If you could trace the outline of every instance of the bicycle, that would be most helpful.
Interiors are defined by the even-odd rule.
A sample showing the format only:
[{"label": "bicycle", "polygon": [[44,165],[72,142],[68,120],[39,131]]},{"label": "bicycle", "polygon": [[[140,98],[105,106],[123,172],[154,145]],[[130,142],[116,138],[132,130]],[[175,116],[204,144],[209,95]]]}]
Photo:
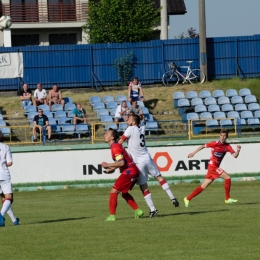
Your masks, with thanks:
[{"label": "bicycle", "polygon": [[[174,86],[178,85],[179,81],[181,80],[183,84],[187,82],[191,84],[198,83],[202,84],[205,80],[205,73],[199,69],[191,69],[191,63],[194,61],[188,61],[186,62],[190,65],[188,66],[177,66],[175,62],[174,61],[170,63],[169,62],[169,67],[171,70],[166,72],[162,77],[162,81],[165,86],[169,86],[170,85]],[[187,69],[187,70],[186,74],[182,74],[178,69],[183,69],[183,68]]]}]

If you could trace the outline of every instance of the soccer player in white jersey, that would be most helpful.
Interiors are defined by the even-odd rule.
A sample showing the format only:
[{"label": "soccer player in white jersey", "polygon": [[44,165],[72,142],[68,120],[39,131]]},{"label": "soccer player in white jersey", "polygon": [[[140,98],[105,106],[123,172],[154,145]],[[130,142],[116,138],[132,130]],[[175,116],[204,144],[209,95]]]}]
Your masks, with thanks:
[{"label": "soccer player in white jersey", "polygon": [[6,226],[5,225],[5,221],[4,217],[7,212],[8,214],[12,220],[14,225],[19,225],[19,218],[15,217],[12,210],[11,205],[13,201],[13,193],[10,173],[8,167],[12,166],[13,161],[12,159],[12,155],[9,146],[6,145],[2,143],[3,135],[1,131],[0,132],[0,192],[2,199],[2,208],[0,214],[0,227]]},{"label": "soccer player in white jersey", "polygon": [[149,152],[145,145],[145,126],[140,126],[140,117],[136,115],[131,115],[127,121],[128,127],[124,133],[120,141],[119,142],[121,143],[126,140],[128,140],[128,151],[131,156],[136,164],[140,172],[138,181],[138,185],[140,185],[141,190],[148,206],[149,206],[150,210],[150,217],[152,217],[158,213],[158,210],[154,207],[150,192],[147,185],[148,177],[148,173],[157,180],[161,186],[166,192],[175,207],[179,207],[179,203],[177,199],[173,194],[166,180],[162,176],[160,172],[157,167],[153,161]]}]

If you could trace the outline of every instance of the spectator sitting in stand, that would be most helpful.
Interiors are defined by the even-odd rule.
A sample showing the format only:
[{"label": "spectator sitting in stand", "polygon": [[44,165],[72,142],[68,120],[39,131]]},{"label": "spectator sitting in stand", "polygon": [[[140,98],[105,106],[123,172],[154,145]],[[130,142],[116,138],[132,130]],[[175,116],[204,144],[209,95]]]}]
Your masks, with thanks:
[{"label": "spectator sitting in stand", "polygon": [[42,87],[41,83],[39,83],[37,84],[37,88],[34,92],[34,97],[33,104],[37,109],[37,106],[44,104],[47,104],[47,93],[45,89],[42,89]]},{"label": "spectator sitting in stand", "polygon": [[144,121],[144,117],[143,112],[141,106],[138,105],[136,100],[134,100],[130,103],[132,104],[130,108],[130,115],[134,114],[139,116],[141,121]]},{"label": "spectator sitting in stand", "polygon": [[74,126],[74,130],[76,130],[76,124],[82,123],[87,124],[86,114],[86,110],[84,109],[80,103],[78,103],[76,108],[73,109],[72,114],[74,115],[73,122]]},{"label": "spectator sitting in stand", "polygon": [[144,101],[144,97],[143,90],[139,81],[137,77],[135,77],[132,82],[129,83],[128,90],[128,98],[129,102],[134,101],[132,100],[140,101]]},{"label": "spectator sitting in stand", "polygon": [[27,105],[28,106],[32,104],[31,94],[32,96],[31,91],[32,90],[28,89],[28,84],[24,83],[26,84],[23,84],[23,89],[20,91],[19,92],[20,99],[22,102],[22,106],[24,109]]},{"label": "spectator sitting in stand", "polygon": [[51,111],[51,106],[54,104],[61,104],[63,107],[64,109],[65,102],[62,98],[62,95],[60,90],[59,90],[57,85],[55,84],[54,83],[52,90],[49,91],[49,106]]},{"label": "spectator sitting in stand", "polygon": [[51,142],[51,129],[52,131],[50,124],[49,126],[48,118],[47,116],[43,114],[43,110],[41,109],[38,110],[38,115],[35,116],[33,122],[34,120],[33,130],[34,142],[37,142],[37,131],[38,133],[41,128],[42,132],[42,136],[44,134],[43,129],[44,127],[48,132],[48,140],[47,138],[46,142]]},{"label": "spectator sitting in stand", "polygon": [[127,103],[124,99],[121,103],[121,105],[118,105],[117,110],[116,109],[114,120],[117,125],[119,123],[117,122],[122,122],[127,121],[128,116],[129,112],[129,108],[127,107]]}]

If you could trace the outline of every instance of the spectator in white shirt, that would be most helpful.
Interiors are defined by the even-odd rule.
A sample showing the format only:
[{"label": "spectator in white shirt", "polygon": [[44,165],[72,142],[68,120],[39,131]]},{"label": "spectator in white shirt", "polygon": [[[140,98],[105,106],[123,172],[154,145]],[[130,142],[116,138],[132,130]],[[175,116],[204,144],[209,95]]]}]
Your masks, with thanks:
[{"label": "spectator in white shirt", "polygon": [[117,110],[116,110],[114,119],[115,123],[122,122],[126,121],[128,117],[129,112],[129,108],[127,107],[127,103],[126,101],[122,101],[121,105],[118,105]]},{"label": "spectator in white shirt", "polygon": [[47,104],[47,93],[45,89],[42,89],[42,87],[41,83],[39,83],[37,84],[37,88],[34,92],[34,96],[33,105],[36,107],[43,104]]}]

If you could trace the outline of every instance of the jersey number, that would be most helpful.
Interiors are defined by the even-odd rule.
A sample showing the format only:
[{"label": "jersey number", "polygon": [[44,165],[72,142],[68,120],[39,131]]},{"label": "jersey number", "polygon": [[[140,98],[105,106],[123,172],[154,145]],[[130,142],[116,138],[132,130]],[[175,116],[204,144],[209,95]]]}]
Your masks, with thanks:
[{"label": "jersey number", "polygon": [[140,135],[140,139],[141,141],[140,146],[143,147],[145,146],[145,142],[144,135],[142,134]]}]

